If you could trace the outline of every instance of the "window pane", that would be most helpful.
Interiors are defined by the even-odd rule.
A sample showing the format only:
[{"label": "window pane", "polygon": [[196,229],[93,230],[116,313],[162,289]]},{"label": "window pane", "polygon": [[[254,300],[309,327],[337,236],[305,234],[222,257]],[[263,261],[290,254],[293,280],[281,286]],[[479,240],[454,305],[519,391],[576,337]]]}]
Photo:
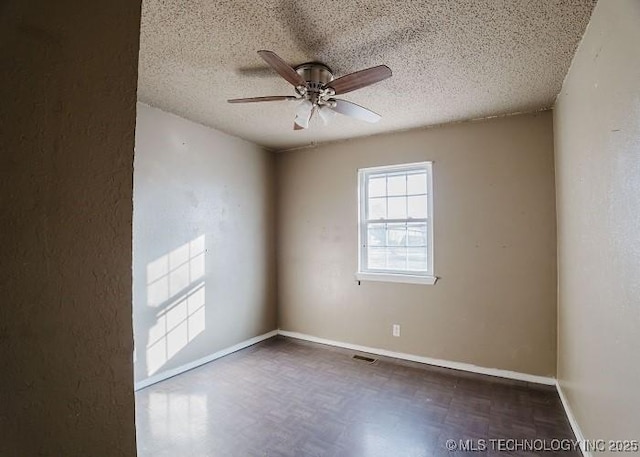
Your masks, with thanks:
[{"label": "window pane", "polygon": [[416,173],[412,174],[409,174],[407,178],[408,194],[423,194],[427,192],[427,184],[426,173]]},{"label": "window pane", "polygon": [[386,235],[385,224],[369,224],[367,232],[367,246],[384,246],[386,243]]},{"label": "window pane", "polygon": [[368,197],[385,196],[386,194],[386,180],[384,175],[381,177],[373,177],[369,178],[368,183]]},{"label": "window pane", "polygon": [[428,187],[431,177],[430,165],[409,164],[405,167],[392,166],[388,168],[365,169],[358,177],[365,179],[363,192],[361,203],[362,219],[366,218],[365,226],[361,228],[362,243],[360,249],[365,249],[361,260],[363,270],[380,273],[415,274],[427,274],[427,266],[432,262],[430,241],[431,227]]},{"label": "window pane", "polygon": [[387,224],[387,246],[405,246],[406,234],[406,224],[402,223],[403,224]]},{"label": "window pane", "polygon": [[419,272],[427,272],[427,247],[422,248],[407,248],[407,258],[408,256],[407,270]]},{"label": "window pane", "polygon": [[393,247],[391,248],[387,248],[387,270],[397,270],[402,271],[407,269],[406,266],[407,247]]},{"label": "window pane", "polygon": [[408,217],[413,218],[427,218],[427,195],[422,196],[413,196],[407,197],[408,201]]},{"label": "window pane", "polygon": [[400,175],[392,175],[387,178],[387,189],[388,195],[406,195],[406,174],[402,174]]},{"label": "window pane", "polygon": [[369,200],[368,219],[382,219],[386,218],[386,198],[382,197],[380,198],[370,198]]},{"label": "window pane", "polygon": [[367,251],[367,261],[369,269],[381,269],[381,270],[386,268],[386,248],[380,247],[369,247]]},{"label": "window pane", "polygon": [[388,197],[388,219],[407,219],[406,202],[406,197],[402,196],[403,197]]},{"label": "window pane", "polygon": [[427,230],[426,223],[422,223],[420,224],[408,224],[407,237],[407,246],[427,246]]}]

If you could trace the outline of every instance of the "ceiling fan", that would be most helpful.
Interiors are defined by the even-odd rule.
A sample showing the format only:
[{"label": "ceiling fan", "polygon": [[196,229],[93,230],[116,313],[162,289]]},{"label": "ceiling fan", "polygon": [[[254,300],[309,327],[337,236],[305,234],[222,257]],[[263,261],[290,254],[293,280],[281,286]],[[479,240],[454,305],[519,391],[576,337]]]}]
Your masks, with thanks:
[{"label": "ceiling fan", "polygon": [[297,108],[293,129],[298,130],[307,128],[312,117],[316,111],[325,124],[337,113],[374,123],[380,120],[380,115],[359,105],[345,100],[333,98],[334,96],[350,92],[379,82],[392,76],[391,70],[385,64],[352,73],[335,79],[330,68],[321,63],[313,62],[302,64],[294,68],[289,65],[274,52],[266,50],[262,50],[257,53],[282,77],[294,86],[297,96],[271,96],[233,99],[229,99],[228,103],[242,103],[301,100]]}]

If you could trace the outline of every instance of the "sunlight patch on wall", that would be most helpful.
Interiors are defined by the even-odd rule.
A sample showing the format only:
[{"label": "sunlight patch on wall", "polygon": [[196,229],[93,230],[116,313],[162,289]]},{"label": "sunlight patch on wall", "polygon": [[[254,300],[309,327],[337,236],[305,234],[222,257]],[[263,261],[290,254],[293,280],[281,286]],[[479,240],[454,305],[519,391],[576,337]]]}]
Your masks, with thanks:
[{"label": "sunlight patch on wall", "polygon": [[205,330],[205,236],[204,234],[147,264],[147,307],[157,309],[156,322],[149,330],[148,342],[146,350],[147,366],[147,374],[152,375],[199,334]]}]

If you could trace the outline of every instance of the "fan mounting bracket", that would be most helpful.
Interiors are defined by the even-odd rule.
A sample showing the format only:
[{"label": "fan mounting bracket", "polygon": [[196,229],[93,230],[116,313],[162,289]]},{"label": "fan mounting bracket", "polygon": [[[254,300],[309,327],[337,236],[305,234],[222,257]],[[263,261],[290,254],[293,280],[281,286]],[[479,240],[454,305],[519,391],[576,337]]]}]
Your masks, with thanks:
[{"label": "fan mounting bracket", "polygon": [[[327,66],[318,62],[309,62],[297,66],[294,69],[298,74],[304,78],[307,83],[306,92],[310,95],[315,94],[314,98],[318,97],[327,83],[331,82],[334,78],[332,70]],[[303,95],[300,90],[296,89],[302,95]]]}]

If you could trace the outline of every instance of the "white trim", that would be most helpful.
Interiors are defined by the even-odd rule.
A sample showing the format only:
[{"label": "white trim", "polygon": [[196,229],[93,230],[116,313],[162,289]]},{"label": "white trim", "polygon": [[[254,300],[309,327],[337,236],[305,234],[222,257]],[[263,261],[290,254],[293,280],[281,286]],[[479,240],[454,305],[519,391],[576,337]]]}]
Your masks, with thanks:
[{"label": "white trim", "polygon": [[277,330],[279,335],[332,346],[340,347],[356,351],[385,356],[453,369],[528,382],[547,385],[557,385],[554,378],[493,368],[487,368],[465,363],[436,359],[404,353],[395,352],[386,350],[330,340],[300,333],[281,330]]},{"label": "white trim", "polygon": [[267,333],[248,339],[230,347],[226,348],[204,357],[175,368],[159,373],[134,384],[134,390],[137,391],[195,368],[232,353],[250,346],[277,335],[279,331],[274,330]]},{"label": "white trim", "polygon": [[388,165],[382,165],[370,167],[366,167],[358,170],[370,171],[375,172],[398,171],[402,171],[408,168],[419,168],[423,167],[425,163],[433,164],[435,162],[432,160],[430,161],[413,162],[407,163],[403,163]]},{"label": "white trim", "polygon": [[[556,387],[564,409],[575,437],[578,442],[582,443],[586,442],[585,438],[569,405],[567,398],[565,396],[560,384],[559,380],[556,379]],[[583,447],[581,444],[580,449],[584,457],[592,457],[592,453],[583,449]]]},{"label": "white trim", "polygon": [[435,284],[438,278],[434,276],[423,276],[402,274],[380,273],[356,273],[356,280],[361,281],[377,281],[386,282],[403,283],[416,284],[431,285]]}]

